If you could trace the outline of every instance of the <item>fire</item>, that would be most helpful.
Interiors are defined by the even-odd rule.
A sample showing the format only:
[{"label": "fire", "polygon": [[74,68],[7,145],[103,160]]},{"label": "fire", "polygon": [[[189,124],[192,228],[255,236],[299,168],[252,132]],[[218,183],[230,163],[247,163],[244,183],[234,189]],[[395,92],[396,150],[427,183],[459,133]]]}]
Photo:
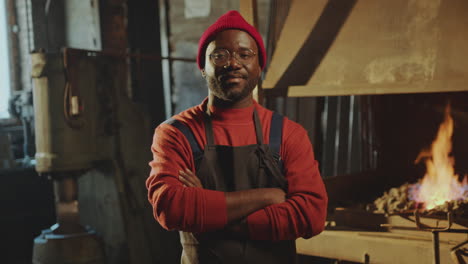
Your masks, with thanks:
[{"label": "fire", "polygon": [[454,158],[451,156],[452,146],[451,140],[453,132],[453,120],[450,114],[450,107],[448,106],[445,112],[445,121],[440,125],[437,136],[429,150],[422,151],[418,156],[415,163],[418,163],[424,159],[426,167],[426,173],[420,184],[415,185],[410,191],[410,196],[414,201],[425,204],[425,209],[430,210],[449,201],[465,199],[465,192],[468,188],[467,179],[465,175],[463,182],[458,181],[459,177],[454,170]]}]

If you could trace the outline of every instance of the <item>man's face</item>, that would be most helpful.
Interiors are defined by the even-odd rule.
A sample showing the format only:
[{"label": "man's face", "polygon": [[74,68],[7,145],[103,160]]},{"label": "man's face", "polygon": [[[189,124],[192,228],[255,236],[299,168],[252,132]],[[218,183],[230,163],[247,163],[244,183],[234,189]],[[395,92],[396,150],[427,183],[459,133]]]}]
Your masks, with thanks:
[{"label": "man's face", "polygon": [[[213,41],[208,44],[206,51],[205,66],[204,70],[206,75],[206,78],[210,92],[216,97],[222,100],[232,102],[237,102],[251,95],[253,90],[257,84],[260,77],[261,69],[258,57],[258,49],[255,40],[246,32],[239,30],[226,30],[219,33]],[[222,49],[226,50],[230,53],[231,57],[227,65],[215,65],[208,55]],[[234,53],[238,53],[249,49],[256,54],[250,63],[241,63],[234,57]]]}]

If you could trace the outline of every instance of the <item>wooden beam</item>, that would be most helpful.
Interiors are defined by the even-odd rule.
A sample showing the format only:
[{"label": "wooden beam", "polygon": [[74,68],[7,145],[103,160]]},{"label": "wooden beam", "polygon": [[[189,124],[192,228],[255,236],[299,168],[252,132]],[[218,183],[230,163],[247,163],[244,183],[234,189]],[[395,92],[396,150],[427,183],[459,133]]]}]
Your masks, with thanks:
[{"label": "wooden beam", "polygon": [[426,82],[402,83],[388,83],[380,84],[358,83],[354,83],[343,85],[336,85],[320,83],[312,83],[302,86],[290,86],[288,92],[288,97],[299,97],[322,96],[335,96],[360,95],[398,94],[421,93],[452,92],[468,91],[467,81],[462,79],[456,80],[442,80]]},{"label": "wooden beam", "polygon": [[[258,29],[258,18],[257,5],[257,1],[255,0],[241,0],[240,3],[240,12],[246,21]],[[253,92],[254,99],[261,104],[263,103],[263,97],[262,88],[260,84],[255,87],[255,88]]]},{"label": "wooden beam", "polygon": [[265,77],[263,84],[263,89],[271,89],[275,87],[279,80],[284,74],[306,41],[309,35],[320,16],[321,13],[327,2],[328,1],[322,0],[317,1],[293,1],[279,38]]},{"label": "wooden beam", "polygon": [[[308,255],[349,261],[363,263],[377,263],[390,264],[397,263],[401,264],[424,263],[433,263],[433,244],[431,238],[382,232],[333,231],[326,229],[323,233],[310,239],[296,239],[296,245],[298,254]],[[440,263],[451,263],[450,249],[458,243],[440,241]]]},{"label": "wooden beam", "polygon": [[244,18],[248,23],[252,25],[256,28],[258,28],[257,1],[255,0],[241,0],[240,3],[240,12]]}]

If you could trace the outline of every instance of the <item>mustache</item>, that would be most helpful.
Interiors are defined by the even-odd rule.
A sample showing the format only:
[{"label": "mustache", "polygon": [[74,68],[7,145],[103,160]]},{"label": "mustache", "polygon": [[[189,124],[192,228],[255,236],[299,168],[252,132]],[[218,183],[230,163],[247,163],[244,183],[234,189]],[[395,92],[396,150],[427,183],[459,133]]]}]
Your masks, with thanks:
[{"label": "mustache", "polygon": [[238,78],[247,79],[248,76],[239,72],[226,72],[228,73],[221,74],[218,78],[219,81],[222,81],[231,78]]}]

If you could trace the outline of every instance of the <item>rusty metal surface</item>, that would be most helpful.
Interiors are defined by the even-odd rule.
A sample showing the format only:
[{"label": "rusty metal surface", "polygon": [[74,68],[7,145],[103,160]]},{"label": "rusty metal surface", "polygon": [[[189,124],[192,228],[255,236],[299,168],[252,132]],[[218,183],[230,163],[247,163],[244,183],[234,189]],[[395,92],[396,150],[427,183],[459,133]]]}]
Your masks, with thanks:
[{"label": "rusty metal surface", "polygon": [[100,2],[100,11],[101,9],[100,18],[101,25],[102,43],[102,49],[108,49],[125,50],[128,46],[128,36],[126,24],[127,19],[126,10],[127,9],[125,1],[117,0],[106,0]]}]

